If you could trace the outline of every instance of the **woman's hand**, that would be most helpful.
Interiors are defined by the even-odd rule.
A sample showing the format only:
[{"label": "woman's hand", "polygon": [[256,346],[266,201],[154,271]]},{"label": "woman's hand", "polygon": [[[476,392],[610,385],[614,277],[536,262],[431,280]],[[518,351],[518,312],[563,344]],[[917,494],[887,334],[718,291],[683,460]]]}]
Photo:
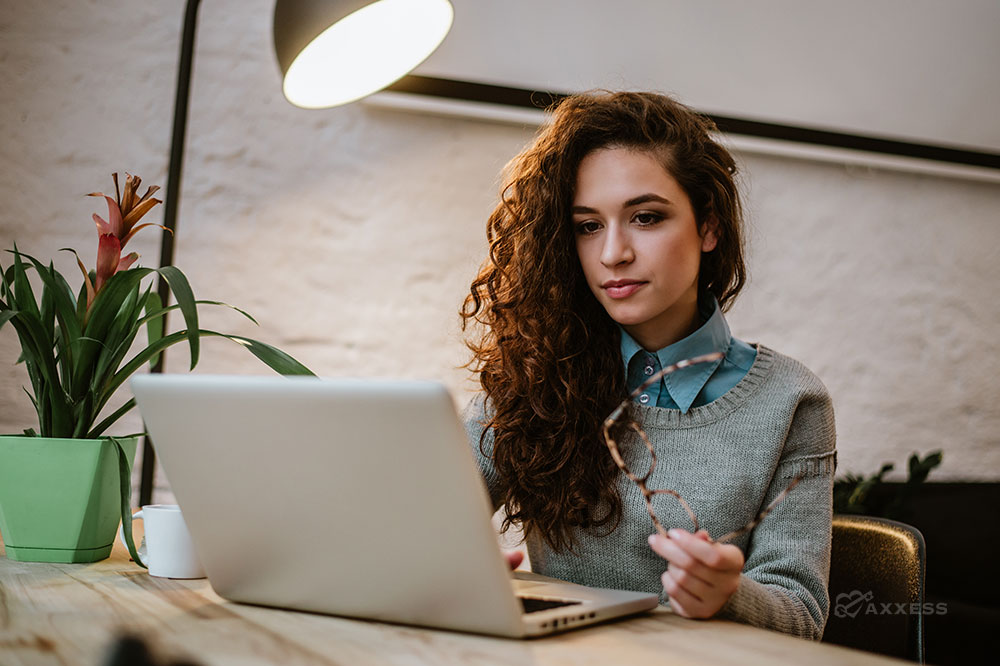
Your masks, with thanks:
[{"label": "woman's hand", "polygon": [[719,611],[737,589],[745,560],[742,551],[734,545],[713,543],[704,529],[695,534],[679,529],[670,529],[666,538],[656,533],[649,537],[649,544],[655,552],[669,562],[668,568],[661,576],[663,586],[670,599],[671,608],[680,615],[689,618],[709,618]]},{"label": "woman's hand", "polygon": [[516,550],[511,551],[503,551],[503,554],[511,570],[515,570],[524,560],[524,555],[522,551]]}]

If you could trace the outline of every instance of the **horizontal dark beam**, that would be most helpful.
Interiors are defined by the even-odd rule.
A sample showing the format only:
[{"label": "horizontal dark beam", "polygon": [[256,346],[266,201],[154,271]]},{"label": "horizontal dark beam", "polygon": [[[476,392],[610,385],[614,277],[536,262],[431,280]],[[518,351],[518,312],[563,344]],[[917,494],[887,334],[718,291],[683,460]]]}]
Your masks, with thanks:
[{"label": "horizontal dark beam", "polygon": [[[765,122],[709,113],[705,114],[713,120],[721,131],[727,133],[899,156],[972,166],[1000,169],[1000,154],[931,144],[902,141],[867,135],[839,132],[799,126]],[[464,81],[414,75],[407,75],[386,89],[392,91],[441,98],[539,110],[544,110],[567,95],[561,92],[541,91]]]}]

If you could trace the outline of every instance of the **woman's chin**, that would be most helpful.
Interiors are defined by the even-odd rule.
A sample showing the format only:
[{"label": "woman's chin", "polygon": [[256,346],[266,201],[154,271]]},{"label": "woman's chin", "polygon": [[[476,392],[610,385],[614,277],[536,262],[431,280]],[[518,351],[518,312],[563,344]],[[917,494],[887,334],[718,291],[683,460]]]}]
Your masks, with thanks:
[{"label": "woman's chin", "polygon": [[641,309],[629,304],[611,302],[603,304],[607,313],[615,322],[624,327],[629,326],[637,326],[649,320],[650,318],[649,314]]}]

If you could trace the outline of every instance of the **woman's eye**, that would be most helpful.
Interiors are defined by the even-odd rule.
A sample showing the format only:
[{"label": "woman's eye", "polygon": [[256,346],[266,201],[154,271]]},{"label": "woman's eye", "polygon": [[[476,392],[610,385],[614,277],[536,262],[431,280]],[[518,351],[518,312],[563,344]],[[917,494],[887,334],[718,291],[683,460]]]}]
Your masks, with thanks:
[{"label": "woman's eye", "polygon": [[577,223],[576,228],[578,234],[583,235],[588,235],[594,233],[600,229],[600,224],[594,221],[586,221]]},{"label": "woman's eye", "polygon": [[664,216],[656,213],[647,212],[643,212],[635,215],[633,219],[641,226],[649,226],[654,225],[664,219]]}]

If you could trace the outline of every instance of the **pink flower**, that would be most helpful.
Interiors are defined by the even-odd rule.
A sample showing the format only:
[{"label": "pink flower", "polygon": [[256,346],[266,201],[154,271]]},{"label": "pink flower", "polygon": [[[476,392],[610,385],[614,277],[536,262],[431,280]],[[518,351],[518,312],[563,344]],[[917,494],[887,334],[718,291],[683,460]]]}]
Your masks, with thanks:
[{"label": "pink flower", "polygon": [[121,253],[128,241],[141,229],[151,226],[156,226],[169,231],[166,227],[154,223],[136,224],[145,214],[161,201],[151,196],[160,188],[152,185],[141,198],[137,198],[136,193],[142,180],[137,176],[126,174],[126,182],[123,193],[119,194],[118,176],[116,172],[112,175],[115,185],[116,199],[101,193],[91,193],[87,196],[105,197],[108,207],[108,221],[97,214],[92,215],[99,233],[99,241],[96,268],[96,279],[92,285],[87,269],[78,258],[78,263],[84,275],[88,297],[88,309],[99,291],[116,272],[128,269],[139,258],[139,254],[133,252],[122,258]]},{"label": "pink flower", "polygon": [[136,194],[142,180],[137,176],[127,174],[124,192],[119,197],[117,172],[112,175],[115,184],[116,194],[116,200],[102,193],[92,193],[88,196],[104,197],[107,201],[109,222],[94,213],[93,218],[101,235],[111,234],[119,240],[122,248],[140,229],[150,226],[161,226],[149,223],[136,226],[137,222],[157,204],[162,202],[152,196],[160,187],[151,185],[142,197],[137,199]]},{"label": "pink flower", "polygon": [[140,257],[135,251],[122,259],[121,254],[121,242],[112,234],[101,234],[99,241],[96,270],[96,282],[94,286],[95,294],[99,291],[110,276],[121,270],[125,270]]}]

